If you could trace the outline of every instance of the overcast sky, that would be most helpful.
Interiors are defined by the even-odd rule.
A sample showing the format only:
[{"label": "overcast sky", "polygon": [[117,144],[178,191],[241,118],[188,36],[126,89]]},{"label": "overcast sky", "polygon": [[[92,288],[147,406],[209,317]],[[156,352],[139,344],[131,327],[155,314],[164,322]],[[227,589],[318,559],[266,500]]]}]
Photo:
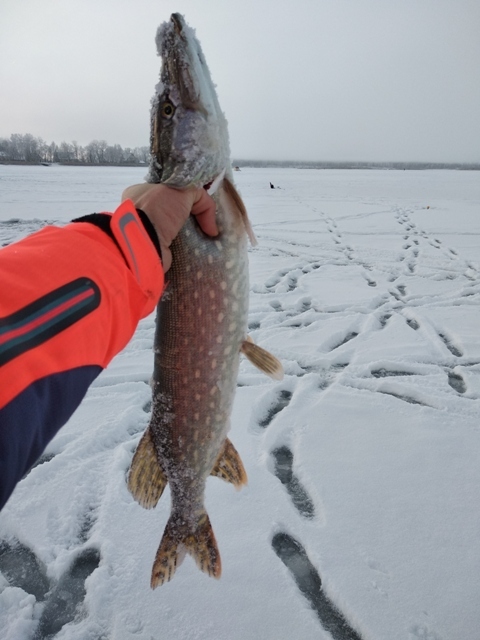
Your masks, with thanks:
[{"label": "overcast sky", "polygon": [[329,160],[359,160],[480,161],[480,0],[0,0],[0,137],[16,133],[29,133],[57,143],[75,140],[84,146],[94,138],[133,147],[149,144],[149,106],[160,68],[154,41],[157,26],[175,11],[182,12],[199,37],[229,124],[232,154],[235,158]]}]

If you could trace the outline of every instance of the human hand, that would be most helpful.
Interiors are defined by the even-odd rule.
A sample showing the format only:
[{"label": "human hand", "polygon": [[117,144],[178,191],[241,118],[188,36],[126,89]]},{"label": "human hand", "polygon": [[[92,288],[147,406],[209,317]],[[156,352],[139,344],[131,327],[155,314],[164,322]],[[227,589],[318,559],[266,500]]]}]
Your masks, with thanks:
[{"label": "human hand", "polygon": [[162,255],[162,261],[165,273],[170,268],[172,259],[171,252],[169,248],[172,242],[183,226],[191,213],[195,216],[201,228],[207,235],[214,236],[218,235],[218,230],[215,219],[216,206],[214,201],[203,188],[190,188],[182,190],[174,189],[161,184],[144,183],[127,187],[122,194],[122,202],[127,199],[132,200],[136,208],[143,210],[153,224],[159,238]]}]

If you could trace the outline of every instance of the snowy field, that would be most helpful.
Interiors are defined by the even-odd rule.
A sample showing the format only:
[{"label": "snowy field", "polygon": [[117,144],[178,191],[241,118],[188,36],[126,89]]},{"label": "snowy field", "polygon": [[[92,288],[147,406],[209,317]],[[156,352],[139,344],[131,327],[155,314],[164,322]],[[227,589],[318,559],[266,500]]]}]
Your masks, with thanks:
[{"label": "snowy field", "polygon": [[[54,638],[58,640],[359,640],[477,640],[480,636],[480,177],[476,171],[370,171],[245,169],[235,175],[260,243],[251,253],[250,333],[256,342],[278,355],[287,374],[281,383],[271,381],[242,361],[230,435],[245,464],[250,484],[239,493],[215,477],[208,481],[206,503],[222,555],[223,575],[219,582],[202,575],[188,556],[171,583],[151,592],[149,585],[151,566],[170,509],[167,494],[153,511],[142,510],[126,490],[125,477],[135,446],[149,419],[154,316],[144,319],[129,345],[96,381],[79,410],[53,441],[35,468],[24,478],[0,516],[0,635],[3,640]],[[124,186],[142,180],[145,169],[0,166],[0,244],[8,243],[45,224],[114,207]]]}]

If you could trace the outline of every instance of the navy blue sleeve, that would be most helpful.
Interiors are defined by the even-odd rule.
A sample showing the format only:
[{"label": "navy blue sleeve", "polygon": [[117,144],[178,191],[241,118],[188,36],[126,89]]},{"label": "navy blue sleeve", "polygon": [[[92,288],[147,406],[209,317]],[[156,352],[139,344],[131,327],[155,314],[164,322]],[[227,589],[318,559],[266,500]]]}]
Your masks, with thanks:
[{"label": "navy blue sleeve", "polygon": [[101,366],[85,366],[52,375],[41,379],[32,384],[0,410],[0,510],[4,506],[19,481],[39,458],[47,445],[58,431],[68,420],[83,399],[89,386],[102,370]]}]

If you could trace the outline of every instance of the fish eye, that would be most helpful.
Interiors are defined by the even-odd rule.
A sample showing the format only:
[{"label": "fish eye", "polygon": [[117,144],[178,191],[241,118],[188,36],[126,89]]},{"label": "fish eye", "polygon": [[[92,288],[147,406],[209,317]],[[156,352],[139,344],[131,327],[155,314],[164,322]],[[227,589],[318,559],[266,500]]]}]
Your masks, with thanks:
[{"label": "fish eye", "polygon": [[175,112],[175,108],[174,106],[171,102],[168,101],[164,102],[161,108],[161,116],[167,119],[171,119]]}]

